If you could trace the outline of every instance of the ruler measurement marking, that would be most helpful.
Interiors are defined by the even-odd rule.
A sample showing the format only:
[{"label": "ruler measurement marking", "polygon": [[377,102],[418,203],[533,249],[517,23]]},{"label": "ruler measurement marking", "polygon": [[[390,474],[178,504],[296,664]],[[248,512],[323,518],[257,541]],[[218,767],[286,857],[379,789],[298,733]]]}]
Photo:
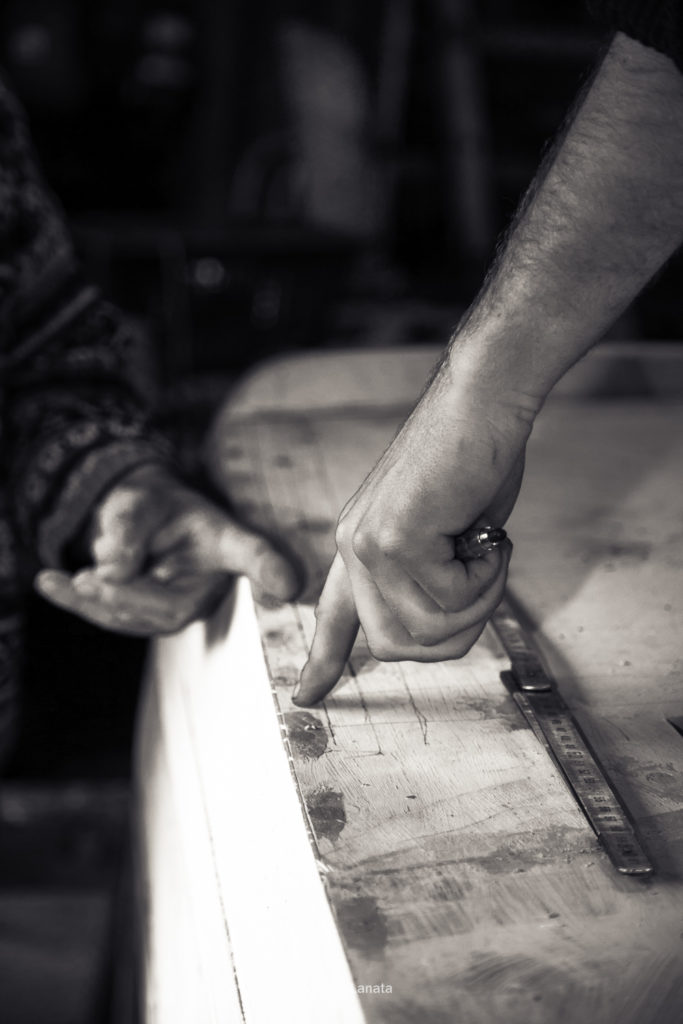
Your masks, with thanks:
[{"label": "ruler measurement marking", "polygon": [[597,757],[544,668],[537,653],[530,644],[525,632],[507,603],[503,602],[500,610],[494,613],[493,624],[511,662],[511,671],[502,675],[512,679],[517,688],[512,690],[512,695],[534,733],[553,759],[572,794],[610,858],[620,873],[643,876],[650,875],[653,869],[641,846],[634,826],[614,789],[605,775]]}]

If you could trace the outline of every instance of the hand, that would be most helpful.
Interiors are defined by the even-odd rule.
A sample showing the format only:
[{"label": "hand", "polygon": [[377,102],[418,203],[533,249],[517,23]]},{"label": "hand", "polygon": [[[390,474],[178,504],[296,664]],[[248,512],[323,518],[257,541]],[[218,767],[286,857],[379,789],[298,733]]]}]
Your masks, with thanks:
[{"label": "hand", "polygon": [[484,392],[444,367],[380,461],[342,512],[337,530],[337,552],[319,601],[315,637],[293,702],[304,707],[320,701],[335,685],[351,652],[359,624],[364,628],[370,652],[380,660],[436,661],[461,657],[472,647],[503,595],[511,551],[509,541],[480,559],[463,563],[454,559],[453,538],[475,524],[502,526],[512,509],[521,484],[525,447],[533,419],[522,406],[515,408],[489,387]]},{"label": "hand", "polygon": [[35,579],[36,590],[49,601],[101,627],[121,633],[142,636],[176,632],[191,621],[209,613],[227,591],[232,575],[239,573],[249,576],[257,600],[285,600],[294,597],[300,586],[294,567],[262,537],[231,519],[222,509],[175,479],[161,467],[146,464],[129,473],[108,492],[93,512],[89,537],[92,566],[73,574],[57,570],[42,570]]}]

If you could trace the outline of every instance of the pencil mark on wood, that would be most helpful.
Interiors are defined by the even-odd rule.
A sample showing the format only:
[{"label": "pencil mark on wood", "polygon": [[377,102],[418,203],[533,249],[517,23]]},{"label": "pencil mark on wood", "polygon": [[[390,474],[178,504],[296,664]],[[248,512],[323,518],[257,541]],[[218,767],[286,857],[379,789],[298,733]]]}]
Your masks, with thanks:
[{"label": "pencil mark on wood", "polygon": [[328,733],[331,740],[334,745],[336,745],[335,733],[327,706],[323,705],[323,711],[325,715],[327,726]]},{"label": "pencil mark on wood", "polygon": [[629,755],[620,754],[612,760],[617,770],[630,777],[644,779],[648,785],[650,792],[660,797],[678,800],[680,796],[680,774],[672,762],[657,763],[652,761],[644,763],[636,758]]},{"label": "pencil mark on wood", "polygon": [[428,720],[422,711],[418,708],[413,695],[404,676],[402,677],[403,685],[408,696],[410,704],[417,718],[422,734],[424,746],[428,746]]},{"label": "pencil mark on wood", "polygon": [[411,694],[411,702],[419,723],[423,738],[423,742],[426,747],[428,744],[428,721],[426,717],[419,709],[415,703]]},{"label": "pencil mark on wood", "polygon": [[621,563],[628,562],[635,564],[649,560],[652,549],[652,544],[641,541],[629,541],[615,542],[581,536],[575,539],[571,549],[576,549],[578,557],[584,565],[593,564],[604,561],[608,566],[613,567],[615,560]]},{"label": "pencil mark on wood", "polygon": [[484,699],[472,698],[467,701],[467,707],[478,714],[485,720],[498,720],[510,731],[529,728],[513,699],[505,696],[501,702],[495,702]]},{"label": "pencil mark on wood", "polygon": [[350,659],[348,665],[348,669],[351,676],[355,680],[360,704],[364,715],[364,721],[371,727],[375,741],[377,745],[377,754],[383,754],[379,736],[372,720],[367,702],[366,702],[360,682],[359,675]]}]

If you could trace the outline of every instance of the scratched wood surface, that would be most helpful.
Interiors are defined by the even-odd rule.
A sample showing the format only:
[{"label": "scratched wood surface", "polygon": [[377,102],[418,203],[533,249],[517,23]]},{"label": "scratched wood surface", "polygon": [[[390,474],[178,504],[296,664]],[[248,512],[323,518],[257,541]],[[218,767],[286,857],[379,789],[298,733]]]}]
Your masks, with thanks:
[{"label": "scratched wood surface", "polygon": [[[359,641],[339,686],[322,708],[301,712],[289,699],[313,632],[313,602],[332,554],[334,519],[415,399],[436,353],[419,350],[298,357],[265,367],[248,380],[218,417],[207,449],[211,472],[245,518],[282,537],[307,566],[309,586],[299,603],[256,611],[274,699],[272,710],[260,713],[280,721],[323,892],[331,907],[365,1021],[371,1022],[482,1022],[677,1024],[683,1017],[683,738],[666,719],[683,715],[683,597],[680,584],[683,561],[683,405],[676,397],[681,367],[643,357],[639,348],[612,359],[604,350],[581,365],[543,412],[531,442],[525,487],[508,529],[516,545],[510,587],[528,614],[552,671],[647,839],[658,874],[649,882],[616,875],[556,771],[499,680],[508,663],[490,630],[462,661],[432,665],[376,663]],[[157,645],[157,677],[166,651],[166,675],[188,652],[183,635]],[[199,671],[207,635],[194,631],[192,662]],[[652,380],[662,376],[666,399],[653,399]],[[307,978],[305,947],[299,950],[301,991]],[[614,380],[627,383],[630,397],[615,397]],[[352,1001],[339,1020],[356,1020]]]}]

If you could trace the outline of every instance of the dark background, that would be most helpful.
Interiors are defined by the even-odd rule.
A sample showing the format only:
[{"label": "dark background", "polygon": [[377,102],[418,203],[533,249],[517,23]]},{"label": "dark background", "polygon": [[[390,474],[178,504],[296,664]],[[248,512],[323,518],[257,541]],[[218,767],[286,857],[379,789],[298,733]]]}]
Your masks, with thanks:
[{"label": "dark background", "polygon": [[[187,373],[237,372],[267,352],[325,344],[373,343],[373,303],[404,310],[393,341],[445,340],[446,326],[471,299],[494,247],[536,165],[545,142],[555,132],[605,38],[577,0],[547,4],[530,0],[398,0],[394,2],[161,0],[15,0],[2,5],[0,58],[26,106],[47,177],[69,211],[89,273],[117,300],[146,318],[156,335],[167,384],[187,383]],[[615,334],[655,338],[681,337],[678,260],[639,301]],[[287,40],[292,24],[309,32],[299,44],[295,76]],[[319,177],[319,198],[309,203],[300,180]],[[327,84],[325,63],[336,68]]]}]

